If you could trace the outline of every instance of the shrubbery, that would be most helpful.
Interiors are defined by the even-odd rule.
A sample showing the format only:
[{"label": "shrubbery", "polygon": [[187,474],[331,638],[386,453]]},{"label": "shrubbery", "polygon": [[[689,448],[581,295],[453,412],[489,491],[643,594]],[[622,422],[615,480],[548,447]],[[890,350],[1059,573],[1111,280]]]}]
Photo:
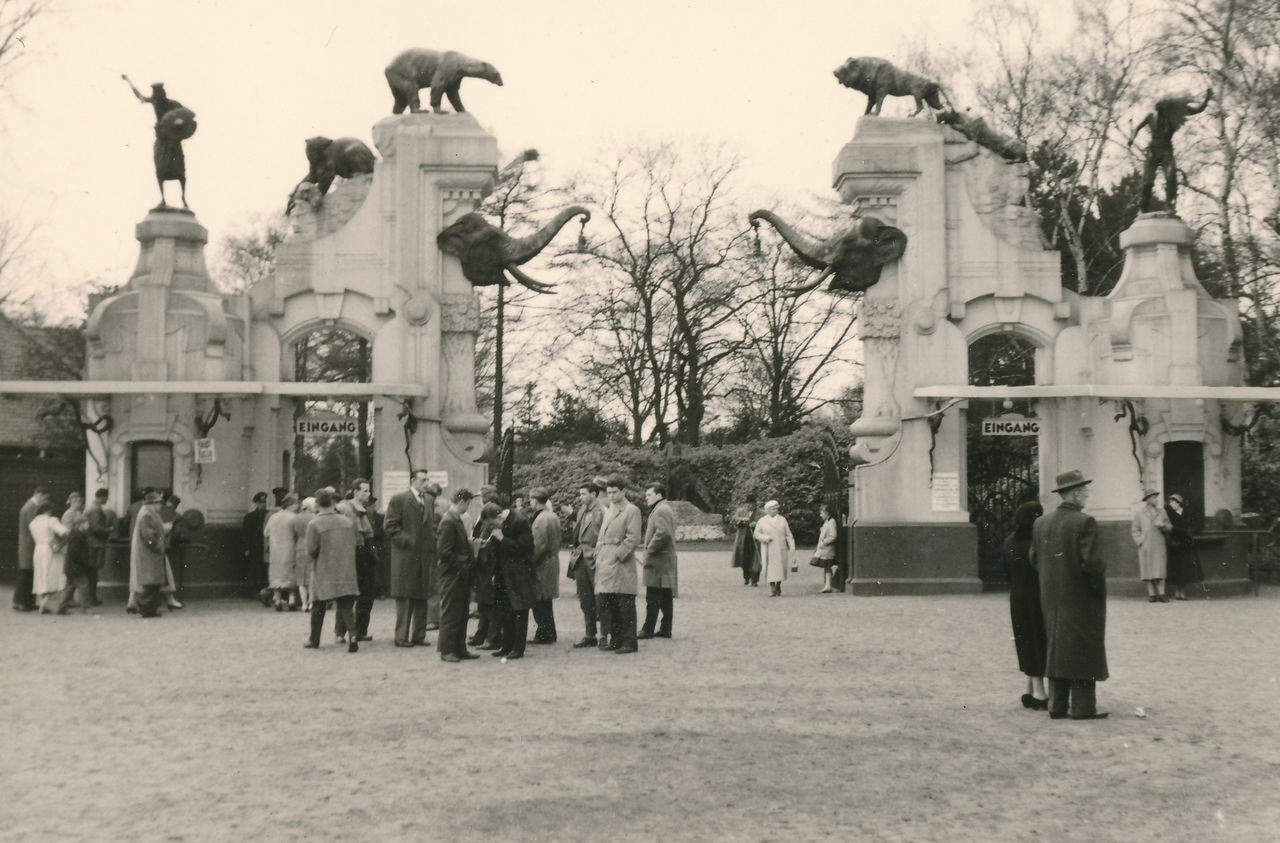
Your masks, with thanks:
[{"label": "shrubbery", "polygon": [[[839,450],[846,451],[851,441],[846,431],[839,425],[828,427],[814,424],[788,436],[734,445],[683,447],[682,459],[716,498],[721,515],[727,516],[747,494],[754,494],[760,504],[776,498],[799,543],[809,545],[815,544],[820,526],[817,512],[822,496],[822,454],[826,429],[834,434]],[[517,448],[517,464],[514,471],[515,487],[527,489],[542,485],[551,490],[555,508],[575,504],[577,484],[599,475],[622,473],[633,486],[628,495],[643,508],[643,483],[666,480],[667,463],[663,452],[654,446],[637,448],[617,445],[577,445],[567,449],[553,446],[533,450]]]}]

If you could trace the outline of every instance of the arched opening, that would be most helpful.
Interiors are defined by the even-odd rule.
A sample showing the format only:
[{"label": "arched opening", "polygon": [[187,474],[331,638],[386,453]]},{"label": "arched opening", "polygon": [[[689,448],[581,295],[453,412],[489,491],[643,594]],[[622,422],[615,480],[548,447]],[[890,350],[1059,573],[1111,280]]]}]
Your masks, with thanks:
[{"label": "arched opening", "polygon": [[[1034,420],[1032,402],[1024,400],[971,400],[967,414],[966,457],[968,485],[967,495],[970,520],[978,529],[979,576],[985,585],[998,586],[1008,582],[1002,551],[1003,541],[1012,532],[1014,511],[1022,502],[1038,499],[1038,436],[1029,432],[1033,425],[999,423]],[[968,350],[969,385],[977,386],[1027,386],[1035,384],[1036,347],[1031,341],[1014,333],[1002,332],[981,337],[971,343]]]},{"label": "arched opening", "polygon": [[[371,398],[346,399],[308,398],[294,402],[294,430],[291,471],[294,488],[304,495],[321,486],[332,486],[341,491],[350,488],[351,480],[371,477],[374,444],[373,403]],[[370,340],[344,327],[325,326],[300,336],[292,344],[294,381],[322,384],[333,383],[368,383],[372,374],[372,357]],[[286,449],[284,459],[289,462]]]},{"label": "arched opening", "polygon": [[1205,521],[1204,498],[1204,464],[1203,443],[1198,441],[1180,440],[1166,442],[1164,446],[1163,469],[1164,501],[1177,492],[1183,496],[1185,512],[1189,515],[1195,529],[1202,529]]}]

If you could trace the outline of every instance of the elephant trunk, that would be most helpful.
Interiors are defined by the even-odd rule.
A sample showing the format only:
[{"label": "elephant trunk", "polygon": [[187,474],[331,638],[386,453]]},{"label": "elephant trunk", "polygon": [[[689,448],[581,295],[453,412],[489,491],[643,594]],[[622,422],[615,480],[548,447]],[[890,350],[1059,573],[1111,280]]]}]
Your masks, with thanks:
[{"label": "elephant trunk", "polygon": [[753,227],[758,225],[758,220],[762,219],[770,223],[778,233],[791,247],[804,263],[812,267],[822,269],[828,267],[829,259],[825,256],[823,243],[816,239],[795,229],[772,212],[761,208],[751,213],[748,218]]},{"label": "elephant trunk", "polygon": [[526,263],[546,248],[563,226],[573,217],[581,215],[584,223],[590,219],[590,213],[586,208],[579,206],[572,206],[563,210],[539,230],[524,238],[512,239],[504,256],[506,263],[517,265]]}]

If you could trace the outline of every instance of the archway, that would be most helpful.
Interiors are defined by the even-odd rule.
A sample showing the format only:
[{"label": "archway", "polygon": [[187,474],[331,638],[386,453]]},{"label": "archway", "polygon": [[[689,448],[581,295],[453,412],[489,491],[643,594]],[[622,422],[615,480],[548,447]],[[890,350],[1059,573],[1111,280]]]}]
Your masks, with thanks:
[{"label": "archway", "polygon": [[[1002,550],[1003,541],[1012,532],[1014,512],[1022,502],[1038,499],[1038,435],[1034,432],[1038,427],[1031,402],[1024,400],[972,400],[967,413],[966,458],[968,485],[967,492],[970,520],[978,529],[979,578],[988,586],[1005,584],[1008,580]],[[1035,384],[1036,347],[1030,340],[1008,331],[981,336],[968,347],[969,384],[975,386],[1026,386]]]},{"label": "archway", "polygon": [[[348,489],[355,478],[370,478],[373,470],[374,418],[372,398],[339,400],[318,397],[324,393],[322,386],[315,397],[297,399],[293,406],[293,444],[291,457],[286,453],[284,460],[291,471],[286,483],[305,495],[322,486],[332,486],[340,490]],[[368,383],[372,378],[372,357],[370,340],[354,331],[340,326],[327,326],[314,329],[295,338],[290,346],[294,381],[320,384],[335,383]]]}]

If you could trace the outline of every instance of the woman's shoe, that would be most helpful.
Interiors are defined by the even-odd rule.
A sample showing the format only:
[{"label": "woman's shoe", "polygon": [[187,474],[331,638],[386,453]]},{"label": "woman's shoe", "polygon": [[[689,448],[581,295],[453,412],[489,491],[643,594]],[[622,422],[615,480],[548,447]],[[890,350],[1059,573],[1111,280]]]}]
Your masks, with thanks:
[{"label": "woman's shoe", "polygon": [[1149,595],[1148,597],[1148,601],[1149,603],[1153,603],[1158,602],[1158,597],[1154,595]]}]

